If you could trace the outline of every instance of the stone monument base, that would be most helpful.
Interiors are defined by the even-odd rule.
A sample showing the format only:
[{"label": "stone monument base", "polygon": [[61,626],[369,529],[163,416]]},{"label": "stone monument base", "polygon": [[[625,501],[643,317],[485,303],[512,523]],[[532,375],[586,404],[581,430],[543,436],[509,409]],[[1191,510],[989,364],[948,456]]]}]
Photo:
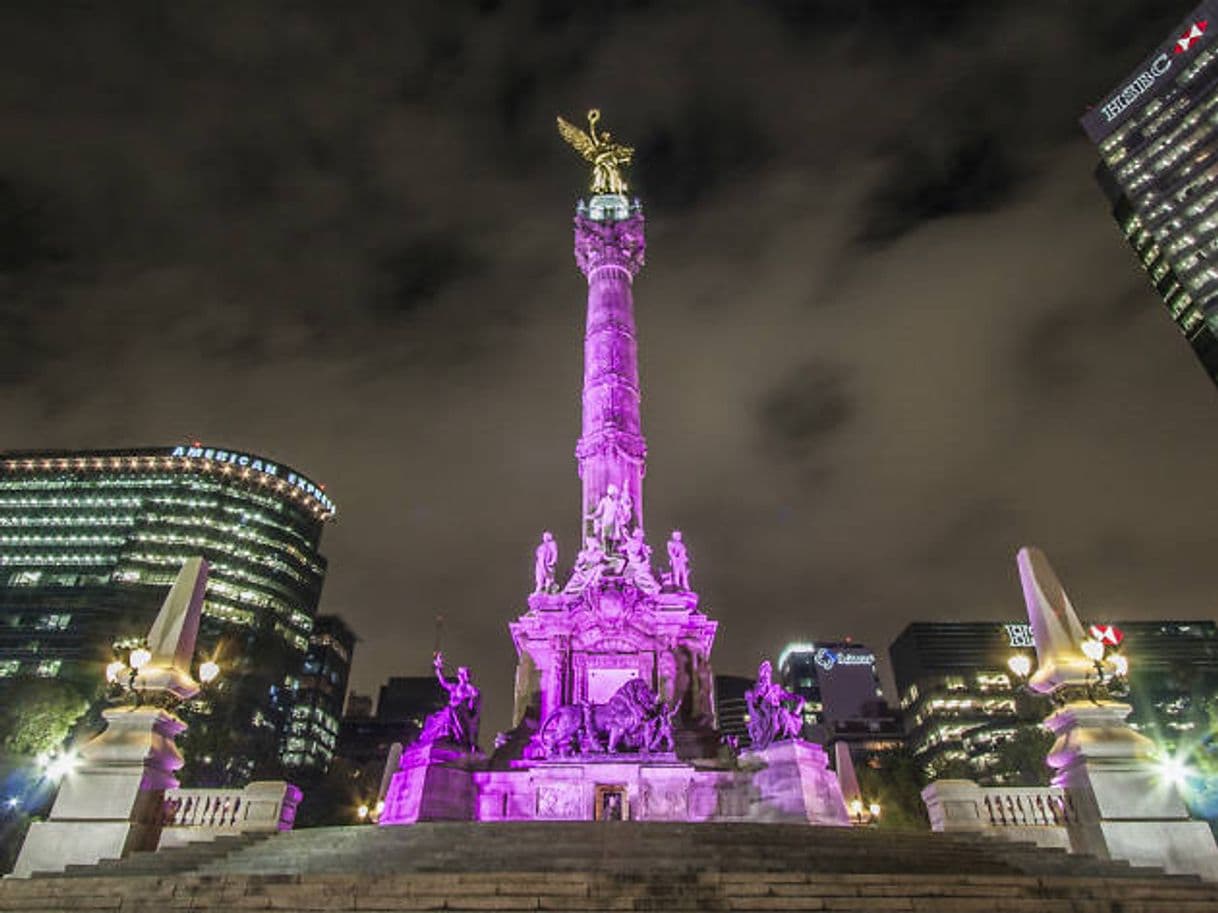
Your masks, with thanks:
[{"label": "stone monument base", "polygon": [[483,759],[481,755],[472,755],[454,746],[435,743],[422,746],[413,746],[401,755],[398,771],[394,773],[385,797],[385,805],[380,818],[381,825],[412,824],[421,821],[474,821],[478,798],[471,775],[471,769]]},{"label": "stone monument base", "polygon": [[826,753],[820,745],[799,740],[776,742],[763,750],[742,752],[740,758],[741,767],[749,772],[753,793],[750,797],[749,819],[764,821],[805,821],[810,824],[847,826],[851,823],[837,777],[828,770]]},{"label": "stone monument base", "polygon": [[635,820],[681,822],[728,821],[800,822],[819,825],[849,826],[850,821],[835,774],[828,769],[826,753],[819,745],[787,740],[760,751],[743,752],[738,766],[690,764],[670,753],[585,755],[568,758],[511,762],[505,769],[492,769],[485,762],[432,746],[406,752],[391,782],[380,821],[383,827],[424,821]]}]

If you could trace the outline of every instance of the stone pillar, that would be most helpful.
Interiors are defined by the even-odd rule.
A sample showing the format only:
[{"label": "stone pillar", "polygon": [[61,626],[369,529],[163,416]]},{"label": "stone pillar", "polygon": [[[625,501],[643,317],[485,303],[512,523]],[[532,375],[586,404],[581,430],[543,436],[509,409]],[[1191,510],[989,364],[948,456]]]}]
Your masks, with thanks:
[{"label": "stone pillar", "polygon": [[202,557],[186,560],[148,634],[146,662],[133,672],[122,694],[130,703],[103,711],[107,727],[81,749],[82,765],[64,778],[48,821],[32,824],[14,868],[14,875],[25,876],[37,871],[59,871],[70,864],[92,864],[106,858],[120,858],[136,850],[156,850],[164,822],[164,790],[179,787],[173,773],[184,764],[174,740],[188,727],[171,709],[198,694],[199,686],[190,673],[209,569]]},{"label": "stone pillar", "polygon": [[986,829],[987,823],[981,818],[982,790],[974,781],[957,779],[934,780],[921,791],[921,796],[926,807],[932,830],[938,832],[980,832]]},{"label": "stone pillar", "polygon": [[1057,737],[1046,761],[1056,772],[1053,785],[1066,789],[1078,816],[1067,824],[1072,850],[1105,858],[1124,859],[1135,865],[1161,866],[1171,874],[1192,874],[1218,881],[1218,848],[1206,822],[1191,820],[1177,788],[1155,768],[1153,743],[1125,723],[1131,707],[1110,699],[1103,678],[1106,666],[1082,655],[1083,626],[1057,577],[1042,551],[1025,548],[1018,553],[1017,562],[1036,647],[1038,668],[1028,684],[1035,690],[1051,697],[1056,707],[1044,723]]},{"label": "stone pillar", "polygon": [[1060,707],[1046,719],[1046,725],[1058,736],[1047,760],[1056,773],[1052,784],[1068,790],[1078,816],[1066,824],[1072,850],[1105,858],[1124,859],[1135,865],[1161,866],[1171,874],[1194,874],[1218,882],[1218,848],[1206,821],[1192,820],[1176,785],[1161,775],[1154,760],[1155,746],[1149,739],[1129,727],[1125,721],[1132,709],[1129,705],[1112,701],[1072,700]]},{"label": "stone pillar", "polygon": [[12,875],[23,878],[40,871],[61,871],[66,865],[95,863],[101,859],[120,858],[134,851],[156,850],[163,826],[164,791],[179,786],[173,774],[184,762],[173,741],[187,726],[170,711],[151,707],[124,707],[104,711],[107,728],[81,750],[82,765],[63,779],[48,821],[32,823]]},{"label": "stone pillar", "polygon": [[581,528],[585,536],[592,534],[587,517],[612,483],[631,495],[636,524],[642,526],[642,480],[645,470],[646,445],[641,431],[640,388],[632,291],[633,278],[643,266],[645,246],[644,217],[637,205],[631,207],[623,196],[594,197],[590,210],[581,205],[575,219],[575,258],[588,281],[588,291],[581,436],[576,451],[583,490]]}]

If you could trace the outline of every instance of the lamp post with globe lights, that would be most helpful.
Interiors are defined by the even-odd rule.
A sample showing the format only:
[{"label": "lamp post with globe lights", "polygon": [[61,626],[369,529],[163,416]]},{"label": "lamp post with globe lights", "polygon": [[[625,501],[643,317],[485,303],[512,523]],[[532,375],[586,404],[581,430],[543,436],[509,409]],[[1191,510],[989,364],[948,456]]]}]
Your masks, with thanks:
[{"label": "lamp post with globe lights", "polygon": [[203,683],[216,680],[221,668],[212,658],[195,666],[194,654],[209,570],[204,558],[187,558],[144,640],[128,643],[105,669],[111,703],[101,714],[107,726],[75,752],[46,759],[43,772],[62,781],[48,820],[32,824],[13,870],[19,878],[36,871],[58,871],[71,864],[91,865],[103,858],[120,858],[132,852],[156,849],[164,822],[165,791],[180,786],[175,774],[185,763],[175,741],[188,727],[176,712],[199,693]]},{"label": "lamp post with globe lights", "polygon": [[[141,641],[128,652],[126,662],[118,657],[105,667],[105,678],[110,690],[110,699],[117,703],[133,700],[136,707],[142,706],[145,700],[145,689],[140,682],[141,670],[145,669],[152,660],[152,654],[145,643]],[[221,666],[213,659],[208,659],[199,664],[195,674],[197,681],[205,686],[215,681],[221,673]],[[122,651],[121,645],[115,649]]]}]

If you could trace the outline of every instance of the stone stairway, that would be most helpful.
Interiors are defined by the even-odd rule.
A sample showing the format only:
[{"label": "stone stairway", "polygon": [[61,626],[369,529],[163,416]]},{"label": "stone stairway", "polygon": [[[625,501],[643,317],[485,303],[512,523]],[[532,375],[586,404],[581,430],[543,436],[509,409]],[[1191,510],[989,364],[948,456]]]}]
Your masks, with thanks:
[{"label": "stone stairway", "polygon": [[131,913],[171,910],[556,910],[575,911],[818,910],[1066,913],[1185,913],[1218,911],[1218,885],[1023,844],[930,833],[779,825],[582,823],[425,824],[400,828],[349,827],[302,830],[262,839],[238,838],[221,846],[197,845],[79,868],[63,874],[0,882],[0,911],[109,910]]}]

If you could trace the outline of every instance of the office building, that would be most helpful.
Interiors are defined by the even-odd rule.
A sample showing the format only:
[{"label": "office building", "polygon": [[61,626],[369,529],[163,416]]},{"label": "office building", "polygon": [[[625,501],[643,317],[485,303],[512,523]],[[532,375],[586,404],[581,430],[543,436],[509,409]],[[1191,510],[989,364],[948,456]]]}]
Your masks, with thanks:
[{"label": "office building", "polygon": [[1218,119],[1218,48],[1212,44],[1218,32],[1218,2],[1208,0],[1196,8],[1136,69],[1082,118],[1083,129],[1097,146],[1101,160],[1096,176],[1112,206],[1113,214],[1170,314],[1211,377],[1218,384]]},{"label": "office building", "polygon": [[[1014,673],[1008,662],[1015,653],[1026,656],[1035,669],[1035,655],[1031,630],[1026,622],[912,623],[892,642],[890,654],[910,750],[931,776],[964,775],[985,783],[1009,783],[1016,774],[1003,754],[1004,746],[1022,729],[1037,729],[1050,708],[1047,699],[1026,691],[1025,678]],[[1212,622],[1159,621],[1114,623],[1125,633],[1121,649],[1130,665],[1128,702],[1134,707],[1131,722],[1169,749],[1204,728],[1218,696],[1218,627]]]},{"label": "office building", "polygon": [[856,758],[900,746],[903,736],[898,714],[889,707],[884,699],[876,669],[876,656],[863,645],[848,640],[788,644],[779,655],[776,673],[784,688],[804,698],[804,738],[829,747],[840,740],[850,743],[852,753]]},{"label": "office building", "polygon": [[356,635],[342,619],[333,615],[320,615],[315,619],[307,651],[298,676],[290,677],[287,686],[291,711],[284,727],[283,764],[291,772],[325,771],[336,749],[356,639]]},{"label": "office building", "polygon": [[59,677],[92,692],[100,685],[114,642],[146,630],[184,558],[203,554],[211,565],[198,651],[218,658],[224,671],[219,682],[185,710],[193,729],[184,737],[201,781],[237,783],[257,773],[275,774],[285,705],[284,679],[298,670],[307,648],[327,566],[318,548],[323,525],[336,509],[323,488],[284,464],[254,454],[198,445],[99,451],[0,452],[0,689],[7,679],[29,676]]},{"label": "office building", "polygon": [[355,767],[384,762],[393,744],[398,743],[405,745],[412,743],[421,731],[427,716],[447,705],[448,697],[434,676],[390,677],[380,689],[375,715],[368,714],[371,705],[353,695],[341,724],[337,755]]},{"label": "office building", "polygon": [[723,735],[734,738],[739,746],[746,747],[751,744],[747,729],[748,712],[744,693],[754,685],[753,678],[731,675],[715,675],[713,680],[718,729]]}]

